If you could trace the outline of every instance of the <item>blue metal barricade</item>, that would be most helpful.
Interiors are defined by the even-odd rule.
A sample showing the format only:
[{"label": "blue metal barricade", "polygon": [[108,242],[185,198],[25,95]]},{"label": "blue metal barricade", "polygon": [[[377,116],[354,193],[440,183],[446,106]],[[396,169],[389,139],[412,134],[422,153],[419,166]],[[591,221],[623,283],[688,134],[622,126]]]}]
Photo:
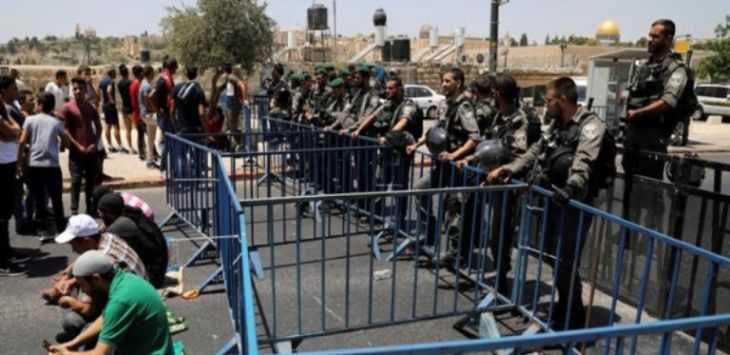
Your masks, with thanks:
[{"label": "blue metal barricade", "polygon": [[[394,152],[370,140],[357,140],[294,123],[280,124],[276,131],[250,132],[251,136],[277,133],[284,138],[279,146],[260,152],[224,153],[209,151],[183,138],[170,139],[173,152],[168,171],[168,201],[191,225],[203,228],[183,197],[196,198],[191,184],[207,181],[206,197],[213,201],[207,234],[215,235],[236,337],[222,351],[237,346],[238,353],[255,354],[266,344],[277,350],[292,347],[304,340],[357,331],[464,316],[453,325],[463,332],[478,323],[478,334],[492,339],[412,344],[404,333],[395,346],[354,349],[314,347],[334,353],[428,353],[482,351],[532,351],[551,347],[573,354],[587,346],[602,353],[642,353],[642,348],[661,353],[715,353],[722,326],[730,324],[728,314],[712,315],[714,299],[725,295],[714,292],[716,282],[725,282],[729,259],[574,200],[564,207],[551,202],[551,193],[539,187],[523,185],[481,186],[485,172],[468,167],[463,169],[416,152],[415,164],[392,165]],[[694,297],[697,313],[688,314],[672,312],[674,305],[684,301],[689,267],[700,271],[701,295]],[[608,255],[613,262],[610,291],[596,286],[596,255]],[[238,184],[236,163],[246,159],[270,160]],[[633,243],[645,251],[632,261],[641,278],[626,280],[627,245]],[[297,209],[303,205],[321,206],[333,202],[340,210],[308,216]],[[507,327],[490,315],[508,312],[516,314],[523,327]],[[649,314],[646,304],[660,295],[667,308],[666,314]],[[358,167],[372,169],[371,180],[359,191]],[[655,272],[666,260],[653,257],[658,249],[671,255],[664,276]],[[259,184],[252,178],[264,173],[278,174],[279,180]],[[665,295],[654,289],[658,277],[665,277],[669,286]],[[200,170],[200,162],[186,157],[205,153],[209,162]],[[619,239],[618,245],[594,241],[607,236]],[[374,248],[390,257],[371,257]],[[310,194],[305,193],[304,185],[314,186]],[[388,232],[393,238],[373,238]],[[569,330],[588,325],[586,330]]]}]

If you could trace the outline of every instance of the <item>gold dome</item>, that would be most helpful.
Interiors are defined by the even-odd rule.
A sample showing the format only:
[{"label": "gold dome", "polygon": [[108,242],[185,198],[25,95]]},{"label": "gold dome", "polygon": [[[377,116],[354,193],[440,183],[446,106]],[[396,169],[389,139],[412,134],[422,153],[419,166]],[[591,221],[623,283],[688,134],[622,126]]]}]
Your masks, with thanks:
[{"label": "gold dome", "polygon": [[606,20],[599,25],[596,34],[597,37],[619,37],[620,33],[619,28],[616,22],[612,20]]}]

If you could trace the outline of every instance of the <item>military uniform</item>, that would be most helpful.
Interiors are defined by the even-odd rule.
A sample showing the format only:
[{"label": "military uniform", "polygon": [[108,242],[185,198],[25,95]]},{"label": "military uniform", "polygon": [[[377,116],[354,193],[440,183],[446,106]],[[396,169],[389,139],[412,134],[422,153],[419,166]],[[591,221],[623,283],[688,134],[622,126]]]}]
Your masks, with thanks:
[{"label": "military uniform", "polygon": [[344,128],[350,131],[354,131],[364,120],[364,119],[372,114],[381,106],[379,98],[375,92],[369,88],[362,88],[354,91],[352,95],[350,96],[348,105],[344,111],[346,113],[333,123],[332,127],[333,129]]},{"label": "military uniform", "polygon": [[[479,240],[482,235],[482,220],[484,204],[491,200],[492,204],[492,215],[491,232],[489,240],[490,251],[497,270],[499,293],[508,294],[506,274],[511,270],[511,253],[515,229],[516,204],[514,193],[504,192],[490,195],[480,194],[470,194],[467,199],[467,210],[475,212],[466,214],[464,221],[464,227],[474,246],[484,245],[483,241]],[[525,153],[528,148],[527,131],[529,122],[526,113],[518,107],[513,106],[507,115],[497,112],[490,125],[483,130],[483,137],[500,140],[505,146],[509,147],[512,160]],[[474,165],[475,156],[471,155],[468,159],[470,165]]]},{"label": "military uniform", "polygon": [[[341,138],[336,134],[330,132],[323,135],[322,147],[327,148],[322,154],[320,162],[323,166],[324,170],[320,175],[324,180],[320,181],[326,193],[335,193],[339,184],[340,192],[349,192],[352,184],[351,178],[350,163],[349,152],[339,149],[334,149],[342,146]],[[331,126],[336,121],[346,114],[349,103],[347,97],[337,98],[332,95],[324,111],[319,117],[318,124],[321,127]],[[336,79],[329,83],[333,88],[344,84],[341,79]]]},{"label": "military uniform", "polygon": [[[408,122],[402,132],[398,133],[391,131],[390,134],[386,133],[385,137],[392,149],[384,149],[384,159],[381,165],[382,175],[382,183],[384,189],[391,183],[393,190],[403,190],[409,188],[409,176],[413,157],[405,153],[405,147],[416,142],[421,137],[414,137],[412,133],[415,126],[419,124],[417,115],[419,114],[417,105],[412,100],[404,99],[400,104],[396,105],[390,101],[386,102],[384,111],[390,114],[389,126],[391,130],[401,119],[406,119]],[[407,212],[407,196],[403,196],[396,199],[396,219],[402,228],[406,227],[405,219]],[[402,141],[398,142],[392,141],[394,136],[399,137]],[[387,119],[388,115],[382,114],[383,119]]]},{"label": "military uniform", "polygon": [[[470,100],[462,93],[458,98],[443,100],[439,107],[439,120],[436,125],[442,127],[447,131],[449,145],[448,152],[453,152],[463,146],[470,140],[478,142],[480,139],[474,106]],[[435,167],[426,175],[416,182],[415,189],[423,189],[456,186],[460,181],[458,174],[449,163],[436,161]],[[430,196],[423,196],[417,198],[417,205],[423,221],[427,223],[427,231],[425,243],[433,246],[436,242],[436,227],[437,221],[431,210]],[[461,196],[451,196],[446,197],[446,209],[450,235],[458,231],[462,223],[458,215],[460,210]]]},{"label": "military uniform", "polygon": [[[547,170],[538,183],[548,188],[554,185],[572,192],[572,197],[590,205],[597,192],[594,187],[598,180],[592,173],[598,158],[606,130],[604,122],[597,116],[579,107],[573,118],[566,123],[559,119],[553,120],[546,135],[511,163],[502,167],[514,175],[531,168],[536,161]],[[574,208],[561,206],[550,200],[549,207],[546,211],[547,232],[545,239],[547,252],[560,255],[557,277],[555,281],[559,296],[559,300],[556,309],[556,319],[568,322],[571,327],[582,326],[585,309],[583,305],[581,294],[582,287],[579,273],[571,274],[574,261],[580,257],[587,232],[590,228],[591,219],[588,214],[584,214],[582,224],[580,211]],[[550,163],[554,157],[559,157],[565,152],[573,160],[567,167],[567,172],[551,171],[556,166]],[[572,298],[571,320],[565,320],[569,297]],[[581,240],[575,255],[577,239]],[[572,283],[574,292],[569,293]],[[582,228],[579,235],[578,226]]]},{"label": "military uniform", "polygon": [[[687,68],[678,54],[672,53],[659,62],[653,57],[638,67],[634,78],[630,78],[629,109],[638,109],[658,100],[664,100],[672,109],[653,117],[640,117],[628,123],[624,143],[624,152],[622,162],[625,174],[623,217],[636,220],[630,216],[643,208],[650,210],[647,226],[659,229],[664,210],[664,192],[652,184],[643,189],[644,193],[640,201],[631,193],[636,182],[633,175],[639,175],[663,181],[665,162],[645,155],[649,152],[667,153],[669,138],[677,121],[686,117],[679,117],[687,108],[688,103],[682,100],[686,90],[693,90],[693,84]],[[631,212],[631,204],[640,208]]]},{"label": "military uniform", "polygon": [[488,130],[493,124],[494,119],[498,112],[492,100],[488,98],[481,100],[475,100],[474,104],[475,108],[475,112],[480,135],[485,136]]},{"label": "military uniform", "polygon": [[681,100],[686,88],[692,90],[688,85],[690,76],[679,54],[672,53],[659,62],[652,57],[647,62],[640,65],[630,85],[629,99],[629,109],[640,108],[660,99],[664,101],[671,107],[669,111],[654,117],[640,117],[627,124],[627,130],[624,142],[625,153],[623,163],[624,169],[629,175],[637,174],[659,179],[663,178],[664,162],[640,157],[634,152],[639,151],[667,152],[668,139],[673,129],[673,123],[679,119],[675,116],[680,114],[680,108]]}]

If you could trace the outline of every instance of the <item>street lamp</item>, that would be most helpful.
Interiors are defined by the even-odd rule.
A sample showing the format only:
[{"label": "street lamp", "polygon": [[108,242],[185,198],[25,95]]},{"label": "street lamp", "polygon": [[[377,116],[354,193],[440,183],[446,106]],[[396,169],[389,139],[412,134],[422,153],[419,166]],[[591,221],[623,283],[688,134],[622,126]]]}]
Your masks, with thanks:
[{"label": "street lamp", "polygon": [[499,9],[499,6],[507,4],[510,0],[492,0],[491,5],[491,17],[490,40],[490,51],[489,68],[490,76],[495,77],[497,72],[498,42]]}]

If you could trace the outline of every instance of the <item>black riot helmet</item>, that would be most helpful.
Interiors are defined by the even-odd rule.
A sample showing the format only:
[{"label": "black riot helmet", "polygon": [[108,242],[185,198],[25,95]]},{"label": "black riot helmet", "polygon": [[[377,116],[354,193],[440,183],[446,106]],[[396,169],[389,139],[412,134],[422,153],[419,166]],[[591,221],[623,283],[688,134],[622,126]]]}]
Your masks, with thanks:
[{"label": "black riot helmet", "polygon": [[494,169],[510,161],[511,154],[510,150],[500,139],[489,139],[480,143],[475,150],[475,160],[480,168],[488,170]]},{"label": "black riot helmet", "polygon": [[446,130],[442,127],[434,127],[429,130],[426,141],[426,144],[430,152],[435,156],[439,156],[443,152],[447,151],[449,146],[448,138],[448,134]]},{"label": "black riot helmet", "polygon": [[564,187],[569,176],[569,171],[573,164],[574,152],[568,147],[559,147],[549,157],[547,161],[547,168],[548,178],[550,179],[550,183],[559,187]]}]

